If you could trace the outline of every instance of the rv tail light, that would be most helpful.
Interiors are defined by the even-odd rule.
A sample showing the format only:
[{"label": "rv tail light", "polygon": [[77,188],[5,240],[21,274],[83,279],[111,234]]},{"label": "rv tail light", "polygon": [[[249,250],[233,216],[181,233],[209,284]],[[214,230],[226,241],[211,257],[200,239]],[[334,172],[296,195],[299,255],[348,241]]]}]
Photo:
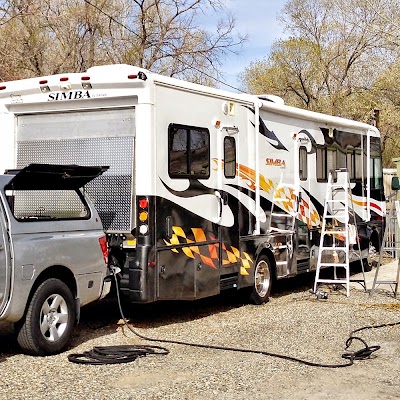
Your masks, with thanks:
[{"label": "rv tail light", "polygon": [[145,73],[140,71],[140,72],[137,73],[139,74],[131,74],[127,76],[129,80],[130,79],[136,79],[145,80],[143,81],[147,80],[147,77]]},{"label": "rv tail light", "polygon": [[99,238],[99,242],[101,250],[102,250],[104,261],[107,265],[108,261],[108,252],[107,241],[105,236],[103,236]]},{"label": "rv tail light", "polygon": [[81,76],[82,83],[82,87],[85,91],[86,90],[92,89],[92,86],[90,82],[89,83],[90,77],[88,76],[83,76],[82,78]]},{"label": "rv tail light", "polygon": [[138,213],[137,217],[138,219],[138,229],[140,234],[143,235],[147,235],[149,232],[149,201],[147,197],[140,197],[137,199]]},{"label": "rv tail light", "polygon": [[48,81],[46,80],[40,80],[39,83],[41,92],[44,93],[50,92],[50,87],[48,85]]},{"label": "rv tail light", "polygon": [[45,93],[50,92],[50,87],[46,85],[45,86],[41,86],[40,89],[42,93]]},{"label": "rv tail light", "polygon": [[141,212],[140,212],[139,216],[139,220],[142,222],[144,222],[148,220],[148,213],[144,211],[143,211]]},{"label": "rv tail light", "polygon": [[6,86],[0,86],[0,90],[2,90],[6,89]]},{"label": "rv tail light", "polygon": [[147,209],[148,207],[148,200],[147,198],[143,198],[139,200],[139,207],[143,209]]},{"label": "rv tail light", "polygon": [[60,80],[60,82],[66,82],[70,79],[67,77],[61,77]]},{"label": "rv tail light", "polygon": [[142,224],[144,225],[140,225],[139,230],[140,234],[145,235],[148,233],[148,225]]}]

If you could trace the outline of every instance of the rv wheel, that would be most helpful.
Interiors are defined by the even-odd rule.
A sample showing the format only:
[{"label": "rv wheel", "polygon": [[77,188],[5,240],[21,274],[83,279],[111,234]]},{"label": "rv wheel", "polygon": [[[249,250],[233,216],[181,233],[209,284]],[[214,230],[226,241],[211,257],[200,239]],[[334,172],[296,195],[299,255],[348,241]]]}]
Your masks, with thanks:
[{"label": "rv wheel", "polygon": [[41,283],[34,293],[24,318],[16,324],[17,332],[17,339],[19,344],[23,350],[30,354],[39,355],[46,355],[57,354],[64,350],[67,345],[71,335],[75,320],[75,307],[73,295],[66,284],[57,279],[52,278]]},{"label": "rv wheel", "polygon": [[268,301],[270,296],[272,279],[272,272],[271,263],[268,257],[262,254],[257,261],[254,273],[254,284],[252,292],[250,296],[250,301],[254,304],[259,305],[264,303]]}]

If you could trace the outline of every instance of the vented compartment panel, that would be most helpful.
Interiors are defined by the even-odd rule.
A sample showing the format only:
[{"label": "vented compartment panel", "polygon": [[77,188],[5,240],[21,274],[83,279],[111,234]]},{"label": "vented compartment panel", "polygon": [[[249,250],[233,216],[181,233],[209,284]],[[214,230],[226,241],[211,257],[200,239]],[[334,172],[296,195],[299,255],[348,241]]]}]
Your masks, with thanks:
[{"label": "vented compartment panel", "polygon": [[134,152],[134,136],[121,136],[119,137],[103,137],[55,140],[57,139],[24,141],[17,141],[17,168],[22,168],[31,163],[68,164],[74,164],[86,166],[110,166],[109,170],[86,186],[86,191],[94,203],[100,215],[105,231],[116,231],[129,232],[131,228],[131,216],[133,215],[132,192],[133,183],[132,179]]}]

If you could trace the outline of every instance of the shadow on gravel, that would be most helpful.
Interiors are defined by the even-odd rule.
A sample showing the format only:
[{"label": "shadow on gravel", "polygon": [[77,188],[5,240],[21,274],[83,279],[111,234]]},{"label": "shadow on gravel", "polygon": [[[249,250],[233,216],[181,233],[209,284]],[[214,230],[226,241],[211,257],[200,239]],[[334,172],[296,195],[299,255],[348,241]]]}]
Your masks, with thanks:
[{"label": "shadow on gravel", "polygon": [[0,363],[6,360],[7,358],[20,352],[20,350],[17,344],[15,335],[13,325],[5,322],[0,322]]},{"label": "shadow on gravel", "polygon": [[[193,301],[169,301],[138,305],[124,304],[123,309],[124,315],[132,324],[134,328],[143,329],[190,321],[225,312],[240,307],[248,306],[247,298],[243,293],[233,290],[224,292],[219,295]],[[83,308],[79,327],[75,332],[73,344],[75,346],[88,340],[115,332],[118,327],[118,322],[121,318],[116,297],[110,297],[101,301],[94,303]],[[313,287],[315,276],[315,271],[294,277],[282,279],[274,282],[271,297],[276,298],[293,293],[299,293],[307,291]],[[332,271],[326,270],[321,271],[321,276],[329,277]]]},{"label": "shadow on gravel", "polygon": [[[242,293],[233,290],[224,292],[219,295],[208,298],[192,301],[171,301],[140,305],[123,305],[123,312],[135,328],[141,329],[191,321],[231,310],[240,307],[248,306],[247,297]],[[90,340],[115,333],[118,328],[121,317],[116,297],[109,297],[84,307],[81,311],[80,323],[74,331],[71,343],[70,350],[81,344]],[[307,291],[313,287],[316,272],[312,272],[293,277],[275,281],[271,297],[276,298],[290,294]],[[8,357],[21,353],[17,343],[12,324],[0,323],[0,363]],[[320,274],[328,276],[333,272],[324,269]]]}]

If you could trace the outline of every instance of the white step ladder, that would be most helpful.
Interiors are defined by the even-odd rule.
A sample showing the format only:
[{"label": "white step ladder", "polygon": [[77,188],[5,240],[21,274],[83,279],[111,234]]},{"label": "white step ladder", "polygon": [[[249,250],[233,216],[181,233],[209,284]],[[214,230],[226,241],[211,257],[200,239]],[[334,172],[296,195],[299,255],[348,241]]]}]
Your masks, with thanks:
[{"label": "white step ladder", "polygon": [[[338,169],[329,172],[324,208],[319,250],[317,261],[316,275],[314,285],[314,293],[316,293],[318,284],[328,284],[345,285],[347,298],[350,294],[350,282],[357,282],[362,284],[366,290],[364,267],[359,246],[358,249],[353,249],[353,245],[357,243],[357,231],[356,216],[354,210],[349,178],[347,169]],[[360,259],[363,276],[363,280],[350,280],[350,261]],[[333,267],[333,279],[320,279],[320,273],[321,267]],[[345,278],[338,277],[337,272],[337,268],[343,268],[345,272]],[[337,178],[334,183],[334,174]]]},{"label": "white step ladder", "polygon": [[[397,190],[388,197],[390,207],[390,211],[386,217],[386,221],[384,234],[381,248],[380,249],[379,258],[372,287],[370,291],[370,296],[372,296],[377,286],[383,284],[390,285],[393,291],[394,297],[397,298],[400,272],[400,241],[398,240],[400,224],[400,200],[392,200],[397,194]],[[382,260],[382,256],[385,251],[394,251],[395,256],[398,258],[398,266],[395,280],[378,280],[378,276],[380,271]],[[391,231],[391,227],[394,227],[395,232]]]}]

